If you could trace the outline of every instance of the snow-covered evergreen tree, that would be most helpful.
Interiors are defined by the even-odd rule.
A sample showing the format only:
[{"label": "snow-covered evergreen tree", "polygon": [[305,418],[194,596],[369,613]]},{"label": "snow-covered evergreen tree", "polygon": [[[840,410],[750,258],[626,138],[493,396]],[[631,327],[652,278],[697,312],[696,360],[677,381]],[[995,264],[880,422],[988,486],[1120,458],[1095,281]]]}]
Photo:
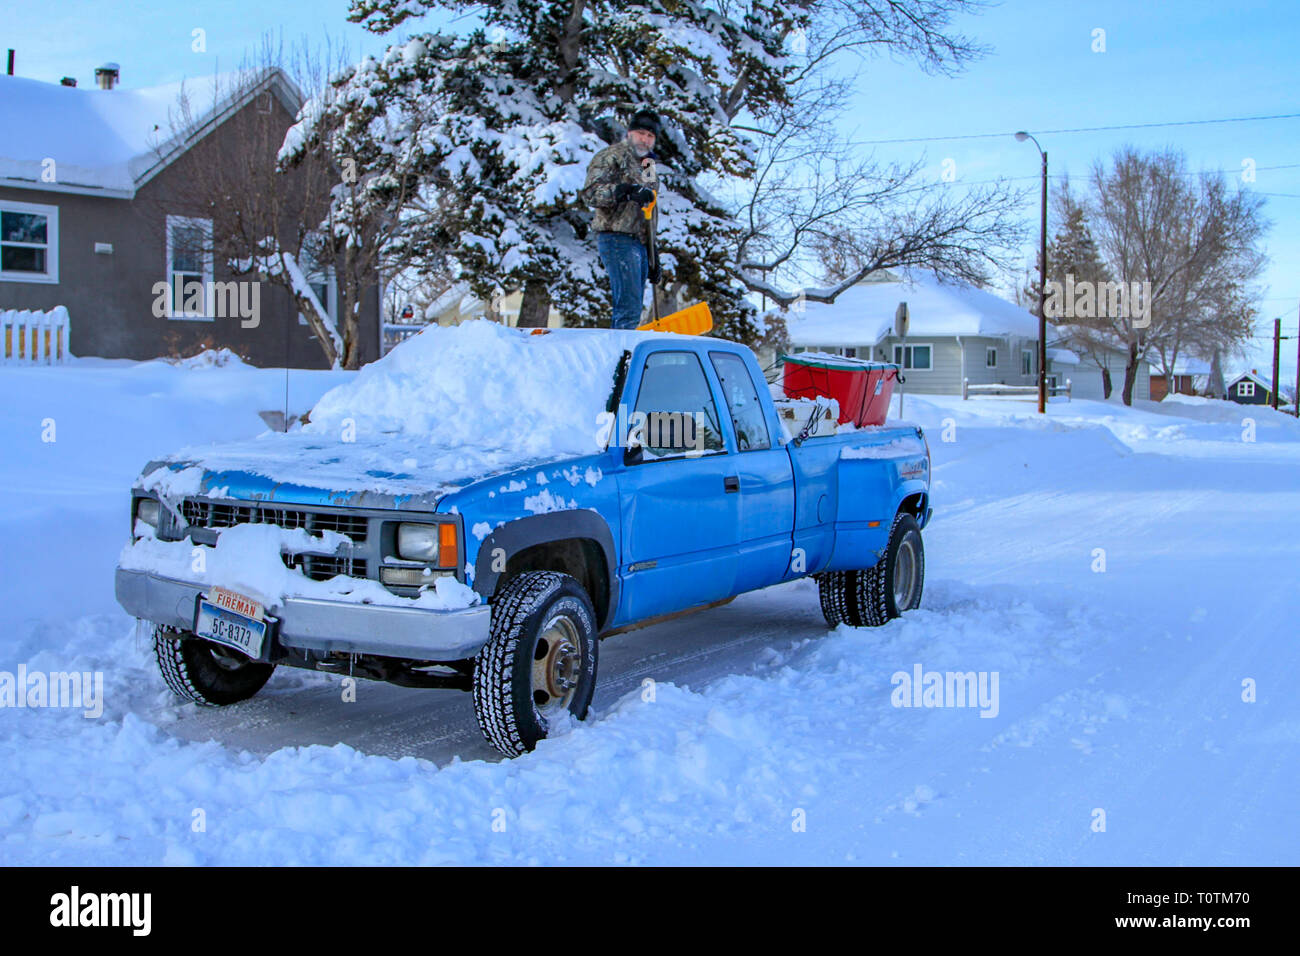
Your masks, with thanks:
[{"label": "snow-covered evergreen tree", "polygon": [[1062,220],[1048,251],[1049,279],[1064,284],[1068,274],[1076,281],[1101,282],[1106,281],[1106,269],[1090,229],[1084,207],[1070,195],[1067,185],[1060,194],[1057,204]]},{"label": "snow-covered evergreen tree", "polygon": [[[592,212],[576,198],[592,155],[622,136],[632,112],[649,105],[661,116],[662,132],[655,149],[661,164],[659,245],[666,286],[680,289],[683,300],[708,300],[723,334],[747,340],[757,335],[753,309],[731,263],[738,225],[707,185],[752,174],[754,148],[730,122],[740,109],[758,115],[782,104],[790,65],[783,41],[807,21],[804,5],[770,0],[715,4],[675,0],[597,2],[537,0],[495,0],[476,5],[485,26],[466,36],[418,33],[338,76],[329,97],[304,114],[285,156],[312,143],[328,142],[340,168],[351,158],[359,172],[362,199],[383,200],[399,190],[438,210],[428,229],[403,237],[417,257],[422,243],[442,250],[479,297],[523,289],[521,324],[542,324],[551,304],[577,325],[608,320],[607,282],[588,231]],[[465,10],[472,5],[455,0],[354,0],[351,19],[384,34],[429,10]]]}]

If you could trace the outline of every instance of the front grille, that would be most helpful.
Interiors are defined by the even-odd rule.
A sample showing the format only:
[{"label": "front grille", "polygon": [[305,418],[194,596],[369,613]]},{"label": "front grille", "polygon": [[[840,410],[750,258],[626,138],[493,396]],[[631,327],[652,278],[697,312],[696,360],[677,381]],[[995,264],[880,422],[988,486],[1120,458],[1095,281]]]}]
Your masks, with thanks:
[{"label": "front grille", "polygon": [[340,513],[322,513],[310,513],[309,520],[309,530],[317,532],[328,531],[334,531],[344,535],[357,542],[361,542],[365,540],[368,527],[367,519],[359,516]]},{"label": "front grille", "polygon": [[260,522],[277,525],[288,529],[307,528],[308,524],[308,515],[306,511],[284,508],[265,507],[257,509]]},{"label": "front grille", "polygon": [[319,581],[323,581],[338,575],[361,577],[367,577],[368,567],[366,559],[335,555],[283,554],[283,560],[287,567],[299,569],[307,577]]},{"label": "front grille", "polygon": [[235,525],[254,521],[254,507],[246,505],[233,505],[188,499],[182,502],[181,511],[182,515],[190,525],[209,528],[227,528]]},{"label": "front grille", "polygon": [[238,524],[255,523],[271,524],[290,529],[300,528],[312,533],[332,531],[345,535],[353,542],[358,544],[366,542],[369,528],[368,519],[362,516],[335,512],[321,512],[273,505],[249,504],[234,505],[197,499],[186,499],[181,504],[181,514],[190,526],[213,529],[228,528]]}]

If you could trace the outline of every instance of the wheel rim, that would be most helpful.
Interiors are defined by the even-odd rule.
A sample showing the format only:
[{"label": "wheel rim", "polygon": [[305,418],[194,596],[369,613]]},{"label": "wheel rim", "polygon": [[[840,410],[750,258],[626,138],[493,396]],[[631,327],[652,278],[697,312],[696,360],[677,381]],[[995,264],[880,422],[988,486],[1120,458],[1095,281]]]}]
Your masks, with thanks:
[{"label": "wheel rim", "polygon": [[915,587],[917,567],[916,552],[910,539],[904,539],[900,544],[895,559],[893,581],[893,591],[896,609],[900,612],[910,608]]},{"label": "wheel rim", "polygon": [[534,649],[531,682],[533,701],[539,713],[549,715],[568,708],[576,693],[581,674],[582,662],[581,641],[577,627],[567,616],[558,615],[547,622],[539,635]]}]

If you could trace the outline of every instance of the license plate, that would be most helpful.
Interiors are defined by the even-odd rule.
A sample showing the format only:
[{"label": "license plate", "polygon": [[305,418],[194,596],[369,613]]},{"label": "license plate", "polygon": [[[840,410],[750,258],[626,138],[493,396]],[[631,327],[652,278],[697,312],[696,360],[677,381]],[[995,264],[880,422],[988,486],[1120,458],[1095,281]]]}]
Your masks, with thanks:
[{"label": "license plate", "polygon": [[267,624],[261,604],[234,592],[214,587],[210,593],[199,598],[194,633],[199,637],[214,641],[238,650],[252,658],[261,658]]}]

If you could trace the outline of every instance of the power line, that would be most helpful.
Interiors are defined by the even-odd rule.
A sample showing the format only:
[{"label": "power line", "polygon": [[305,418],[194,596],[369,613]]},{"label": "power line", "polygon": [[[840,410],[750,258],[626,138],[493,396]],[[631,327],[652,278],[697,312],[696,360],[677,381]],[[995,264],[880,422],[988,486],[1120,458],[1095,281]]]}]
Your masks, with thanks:
[{"label": "power line", "polygon": [[[995,184],[1003,182],[1030,181],[1041,182],[1041,175],[1025,175],[1027,176],[1005,177],[1000,179],[977,181],[968,181],[957,179],[948,182],[954,185],[958,184],[969,186]],[[1240,168],[1205,170],[1184,174],[1186,178],[1193,178],[1203,175],[1230,175],[1242,172]],[[1282,164],[1276,165],[1255,167],[1255,171],[1266,171],[1292,169],[1300,168],[1300,164]],[[1076,176],[1072,177],[1067,174],[1049,174],[1048,179],[1062,181],[1073,178],[1077,181],[1083,177]],[[1258,192],[1257,195],[1272,196],[1294,197],[1298,194],[1289,194],[1267,193]]]},{"label": "power line", "polygon": [[[1060,135],[1092,132],[1175,127],[1292,119],[1300,118],[1300,113],[1242,117],[1233,117],[1199,120],[1156,122],[1088,127],[1035,130],[1027,131],[1038,135]],[[1011,137],[1015,131],[993,133],[963,134],[907,138],[898,138],[858,141],[851,141],[849,145],[874,145],[899,144]]]}]

